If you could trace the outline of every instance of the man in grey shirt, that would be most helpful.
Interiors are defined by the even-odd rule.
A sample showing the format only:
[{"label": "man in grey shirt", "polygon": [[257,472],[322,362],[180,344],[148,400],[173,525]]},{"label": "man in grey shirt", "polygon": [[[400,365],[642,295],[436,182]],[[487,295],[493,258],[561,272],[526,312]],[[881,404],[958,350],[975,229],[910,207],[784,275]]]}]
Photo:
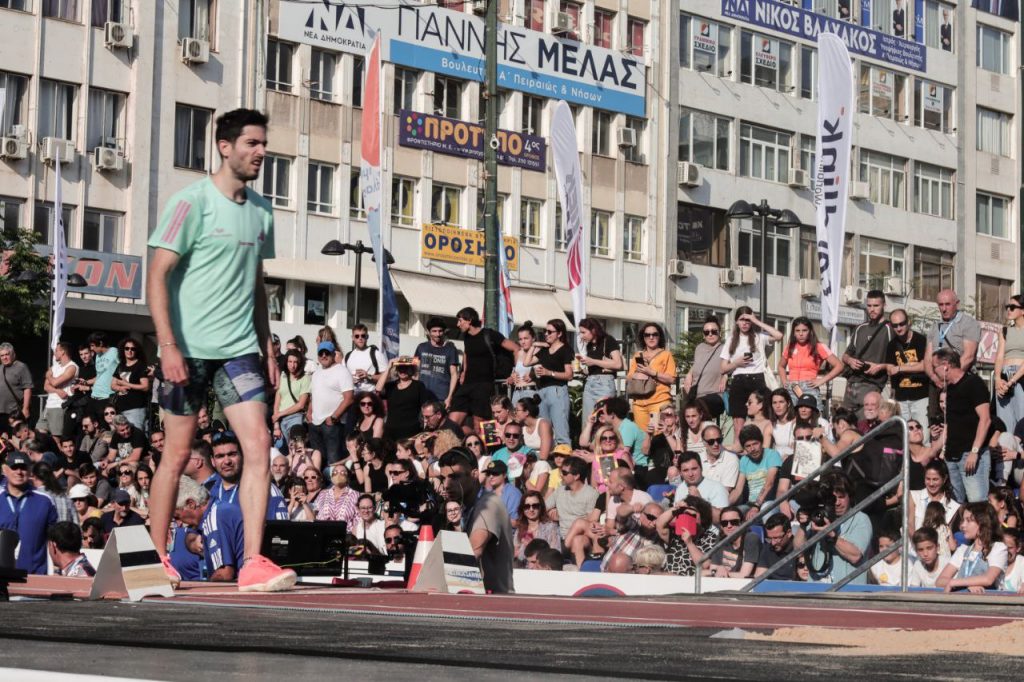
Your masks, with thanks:
[{"label": "man in grey shirt", "polygon": [[509,593],[514,591],[513,580],[513,560],[514,556],[513,531],[508,513],[500,497],[487,490],[481,490],[476,457],[463,447],[456,447],[446,452],[439,460],[440,476],[443,486],[443,496],[446,501],[457,501],[463,505],[463,518],[462,527],[469,537],[470,544],[480,564],[485,589],[492,593]]},{"label": "man in grey shirt", "polygon": [[581,457],[571,456],[563,461],[560,470],[563,485],[554,490],[545,500],[550,519],[559,523],[560,534],[564,541],[574,521],[587,515],[595,508],[599,495],[597,490],[584,482],[583,476],[589,465]]},{"label": "man in grey shirt", "polygon": [[31,375],[27,365],[16,359],[14,347],[9,343],[1,343],[0,348],[0,403],[0,432],[6,432],[8,427],[8,417],[15,416],[26,419],[29,417],[33,383]]},{"label": "man in grey shirt", "polygon": [[930,379],[928,411],[929,415],[940,415],[939,396],[944,383],[933,367],[933,353],[941,348],[949,348],[957,352],[960,357],[960,369],[969,374],[975,373],[975,363],[981,335],[981,329],[977,320],[967,313],[959,309],[960,299],[953,289],[943,289],[937,294],[936,301],[941,319],[928,331],[924,362],[924,369]]},{"label": "man in grey shirt", "polygon": [[889,378],[886,361],[888,346],[892,339],[892,331],[885,319],[885,294],[878,290],[871,290],[866,294],[865,307],[868,320],[855,329],[842,360],[849,369],[843,403],[844,408],[860,413],[865,395],[873,391],[881,392]]}]

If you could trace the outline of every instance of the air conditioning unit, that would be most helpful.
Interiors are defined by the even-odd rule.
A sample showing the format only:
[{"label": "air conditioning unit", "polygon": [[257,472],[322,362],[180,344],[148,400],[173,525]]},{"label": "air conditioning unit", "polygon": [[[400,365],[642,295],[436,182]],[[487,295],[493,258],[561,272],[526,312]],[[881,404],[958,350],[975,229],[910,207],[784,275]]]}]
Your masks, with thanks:
[{"label": "air conditioning unit", "polygon": [[804,189],[808,187],[808,174],[804,169],[793,167],[789,168],[788,179],[788,186],[795,188],[800,188]]},{"label": "air conditioning unit", "polygon": [[181,58],[183,62],[196,64],[207,63],[209,60],[209,43],[208,41],[191,38],[184,38],[181,43]]},{"label": "air conditioning unit", "polygon": [[93,165],[98,170],[121,171],[124,167],[124,156],[122,152],[116,148],[104,147],[98,147],[93,150]]},{"label": "air conditioning unit", "polygon": [[635,147],[637,143],[635,129],[631,128],[617,128],[617,145],[620,147]]},{"label": "air conditioning unit", "polygon": [[852,200],[867,200],[870,196],[870,188],[867,182],[855,181],[850,183],[849,194],[849,198]]},{"label": "air conditioning unit", "polygon": [[572,33],[576,30],[575,22],[570,14],[562,12],[556,12],[552,32],[555,35],[563,35]]},{"label": "air conditioning unit", "polygon": [[816,298],[820,296],[820,281],[812,278],[802,278],[799,282],[799,290],[801,298],[805,299]]},{"label": "air conditioning unit", "polygon": [[688,278],[692,274],[690,262],[679,259],[670,259],[668,263],[667,275],[671,279]]},{"label": "air conditioning unit", "polygon": [[105,45],[109,48],[123,48],[130,49],[133,44],[133,34],[129,25],[123,23],[113,22],[105,22]]},{"label": "air conditioning unit", "polygon": [[486,15],[487,5],[486,0],[470,0],[469,5],[472,12],[477,15]]},{"label": "air conditioning unit", "polygon": [[690,162],[678,162],[677,167],[677,183],[682,186],[697,186],[701,184],[700,170],[698,165]]},{"label": "air conditioning unit", "polygon": [[753,284],[756,278],[756,269],[750,266],[741,266],[741,267],[722,270],[719,275],[720,285],[726,287],[746,285]]},{"label": "air conditioning unit", "polygon": [[843,288],[843,303],[846,305],[861,305],[863,302],[866,295],[866,291],[863,287],[850,285]]},{"label": "air conditioning unit", "polygon": [[44,137],[41,144],[40,159],[45,163],[54,163],[57,159],[59,153],[61,163],[68,163],[74,156],[76,152],[74,144],[72,141],[51,137]]},{"label": "air conditioning unit", "polygon": [[21,125],[14,125],[12,129],[11,135],[0,138],[0,158],[15,160],[27,158],[28,152],[28,137],[27,130]]},{"label": "air conditioning unit", "polygon": [[891,276],[886,278],[884,285],[884,294],[900,297],[903,297],[907,295],[907,283],[902,277],[896,276]]}]

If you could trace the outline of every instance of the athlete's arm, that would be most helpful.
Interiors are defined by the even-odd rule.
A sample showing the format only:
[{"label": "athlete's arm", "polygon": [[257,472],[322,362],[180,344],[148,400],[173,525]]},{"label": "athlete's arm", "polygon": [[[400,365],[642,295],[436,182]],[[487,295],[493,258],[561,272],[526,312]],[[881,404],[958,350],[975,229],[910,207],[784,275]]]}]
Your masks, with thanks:
[{"label": "athlete's arm", "polygon": [[188,380],[188,370],[181,352],[177,345],[170,318],[169,307],[169,294],[167,284],[167,277],[176,266],[179,260],[179,254],[166,249],[157,248],[152,250],[147,274],[146,293],[148,304],[156,333],[164,379],[174,384],[185,384]]},{"label": "athlete's arm", "polygon": [[268,378],[273,389],[277,390],[279,379],[279,370],[273,349],[269,323],[269,311],[265,288],[262,261],[258,266],[255,287],[255,303],[254,322],[258,339],[258,343],[265,357]]}]

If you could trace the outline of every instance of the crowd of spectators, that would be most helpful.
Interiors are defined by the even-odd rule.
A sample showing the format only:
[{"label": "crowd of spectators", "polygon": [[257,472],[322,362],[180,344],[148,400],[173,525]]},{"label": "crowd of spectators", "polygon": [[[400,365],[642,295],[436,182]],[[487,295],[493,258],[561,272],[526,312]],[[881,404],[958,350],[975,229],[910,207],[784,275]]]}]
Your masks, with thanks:
[{"label": "crowd of spectators", "polygon": [[[910,585],[972,591],[998,589],[1024,592],[1024,565],[1017,558],[1024,518],[1019,502],[1024,422],[1024,328],[1021,297],[1009,299],[991,386],[976,372],[979,323],[959,307],[955,291],[938,293],[939,320],[926,335],[912,329],[906,310],[885,311],[885,296],[875,290],[866,296],[867,321],[856,328],[841,358],[819,341],[809,318],[794,319],[789,340],[746,307],[736,309],[730,334],[723,337],[722,320],[708,316],[688,370],[680,374],[663,329],[655,323],[639,325],[638,346],[631,354],[593,318],[578,322],[579,353],[562,320],[523,324],[510,340],[484,325],[471,307],[456,314],[463,350],[451,343],[444,320],[428,319],[426,340],[410,355],[389,359],[372,343],[366,326],[352,328],[347,351],[331,327],[323,328],[310,348],[302,337],[274,342],[280,374],[269,408],[271,493],[266,518],[299,522],[345,521],[355,556],[409,559],[421,525],[467,532],[490,590],[512,590],[512,568],[633,573],[836,582],[880,553],[890,552],[853,581],[900,585],[901,508],[909,505]],[[146,359],[142,341],[130,335],[117,343],[96,332],[79,348],[60,342],[39,384],[46,395],[33,424],[34,372],[17,358],[11,344],[0,344],[0,427],[4,452],[0,526],[20,532],[19,567],[38,573],[51,569],[63,575],[90,575],[82,548],[101,548],[115,527],[147,524],[150,484],[165,442],[154,397],[160,374]],[[182,482],[167,546],[172,564],[185,579],[232,580],[237,576],[241,524],[236,500],[241,469],[239,441],[211,403],[199,413],[199,429]],[[892,415],[907,419],[910,445],[910,490],[896,489],[840,524],[813,547],[807,541],[901,471],[902,440],[893,428],[859,440]],[[855,453],[786,500],[778,500],[815,468],[855,444]],[[832,405],[832,381],[845,377],[842,404]],[[581,384],[578,422],[569,386]],[[743,534],[734,531],[748,519],[756,522]]]}]

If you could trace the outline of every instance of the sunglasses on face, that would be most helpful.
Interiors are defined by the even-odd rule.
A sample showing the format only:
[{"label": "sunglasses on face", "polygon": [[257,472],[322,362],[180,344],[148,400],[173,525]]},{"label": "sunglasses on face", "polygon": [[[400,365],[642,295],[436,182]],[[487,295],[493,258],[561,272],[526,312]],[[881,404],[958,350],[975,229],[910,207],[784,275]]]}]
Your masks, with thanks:
[{"label": "sunglasses on face", "polygon": [[1014,311],[1019,310],[1022,308],[1020,305],[1012,304],[1008,304],[1004,307],[1009,311]]},{"label": "sunglasses on face", "polygon": [[322,357],[334,355],[331,351],[324,350],[318,352],[318,357]]},{"label": "sunglasses on face", "polygon": [[657,520],[658,519],[658,515],[645,512],[643,514],[648,520],[653,522]]},{"label": "sunglasses on face", "polygon": [[703,331],[703,335],[706,336],[718,335],[719,334],[719,330],[715,329],[705,329],[701,331]]},{"label": "sunglasses on face", "polygon": [[361,408],[362,407],[373,407],[373,402],[369,401],[365,401],[360,403]]},{"label": "sunglasses on face", "polygon": [[521,433],[517,432],[508,432],[504,434],[504,438],[507,439],[518,439],[521,437]]},{"label": "sunglasses on face", "polygon": [[708,445],[720,445],[724,442],[722,436],[717,438],[712,438],[703,440]]},{"label": "sunglasses on face", "polygon": [[657,338],[661,335],[657,332],[646,332],[642,335],[646,338]]},{"label": "sunglasses on face", "polygon": [[116,415],[116,412],[114,411],[105,411],[104,414],[104,416],[112,416]]},{"label": "sunglasses on face", "polygon": [[397,470],[391,470],[387,472],[388,475],[393,476],[397,476],[405,474],[407,472],[403,469],[399,469]]},{"label": "sunglasses on face", "polygon": [[385,539],[385,540],[387,544],[397,544],[401,538],[397,537],[389,537]]},{"label": "sunglasses on face", "polygon": [[483,444],[482,443],[478,441],[474,441],[472,442],[468,442],[466,443],[466,447],[479,447]]},{"label": "sunglasses on face", "polygon": [[797,436],[794,440],[798,441],[809,442],[814,440],[813,436]]},{"label": "sunglasses on face", "polygon": [[545,332],[545,334],[549,335],[558,333],[557,332],[557,330],[550,329],[546,329]]},{"label": "sunglasses on face", "polygon": [[907,320],[896,322],[898,321],[891,321],[891,325],[895,328],[902,328],[907,326]]},{"label": "sunglasses on face", "polygon": [[368,334],[353,334],[353,338],[356,339],[363,339],[368,338]]},{"label": "sunglasses on face", "polygon": [[28,469],[27,465],[21,464],[16,464],[7,466],[13,471],[27,471]]},{"label": "sunglasses on face", "polygon": [[617,442],[617,439],[618,440],[616,436],[603,436],[599,439],[603,442]]},{"label": "sunglasses on face", "polygon": [[538,503],[528,503],[523,505],[523,510],[539,510],[542,506]]},{"label": "sunglasses on face", "polygon": [[923,428],[919,425],[915,424],[910,424],[912,425],[908,425],[908,430],[915,431],[921,431],[922,429]]},{"label": "sunglasses on face", "polygon": [[564,478],[566,476],[570,476],[574,475],[572,471],[566,470],[562,470],[560,469],[561,474]]},{"label": "sunglasses on face", "polygon": [[737,526],[741,523],[740,519],[725,519],[721,519],[721,524],[723,527],[728,526]]},{"label": "sunglasses on face", "polygon": [[121,470],[117,473],[122,476],[129,476],[133,474],[134,473],[130,470]]},{"label": "sunglasses on face", "polygon": [[125,352],[134,352],[138,349],[137,348],[130,346],[126,346],[124,349]]}]

